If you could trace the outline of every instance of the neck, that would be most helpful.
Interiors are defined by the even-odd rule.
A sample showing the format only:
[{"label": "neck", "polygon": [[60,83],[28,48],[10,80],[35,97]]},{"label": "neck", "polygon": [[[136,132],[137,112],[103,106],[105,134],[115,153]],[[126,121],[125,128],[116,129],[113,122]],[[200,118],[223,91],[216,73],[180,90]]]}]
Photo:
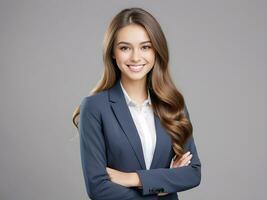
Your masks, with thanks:
[{"label": "neck", "polygon": [[124,88],[131,99],[139,104],[140,104],[145,100],[149,97],[148,96],[146,84],[146,77],[143,79],[135,81],[136,80],[131,80],[127,79],[127,81],[125,78],[121,77],[121,82]]}]

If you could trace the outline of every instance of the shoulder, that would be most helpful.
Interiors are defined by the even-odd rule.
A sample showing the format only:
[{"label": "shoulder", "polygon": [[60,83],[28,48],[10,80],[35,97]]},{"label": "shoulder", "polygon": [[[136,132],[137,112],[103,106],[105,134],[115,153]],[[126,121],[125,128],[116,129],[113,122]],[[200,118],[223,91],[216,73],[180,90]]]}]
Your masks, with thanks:
[{"label": "shoulder", "polygon": [[84,112],[84,111],[92,113],[99,113],[100,111],[104,106],[105,105],[107,105],[108,98],[107,91],[101,91],[101,92],[88,96],[84,97],[81,102],[80,105],[80,112]]}]

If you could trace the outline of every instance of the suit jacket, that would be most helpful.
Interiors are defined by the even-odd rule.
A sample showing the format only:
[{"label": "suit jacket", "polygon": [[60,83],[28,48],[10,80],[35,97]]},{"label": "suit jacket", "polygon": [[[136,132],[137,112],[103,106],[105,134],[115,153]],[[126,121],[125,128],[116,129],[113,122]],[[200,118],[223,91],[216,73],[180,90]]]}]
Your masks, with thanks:
[{"label": "suit jacket", "polygon": [[[79,124],[81,160],[86,189],[88,196],[93,200],[143,200],[147,199],[154,200],[158,199],[167,200],[178,200],[177,192],[185,191],[199,185],[201,180],[201,164],[194,141],[193,134],[187,141],[184,148],[192,153],[191,163],[187,166],[174,168],[169,168],[172,159],[175,154],[172,148],[171,138],[167,133],[161,124],[159,117],[154,114],[154,117],[157,137],[155,150],[150,169],[146,169],[141,143],[138,133],[124,97],[122,89],[118,80],[112,88],[90,96],[84,97],[80,105],[80,120]],[[136,172],[139,176],[140,180],[142,184],[142,188],[134,187],[128,188],[115,183],[111,182],[105,168],[108,167],[113,168],[125,172]],[[185,106],[185,113],[189,120],[188,112]],[[158,195],[164,193],[169,193],[163,197]]]}]

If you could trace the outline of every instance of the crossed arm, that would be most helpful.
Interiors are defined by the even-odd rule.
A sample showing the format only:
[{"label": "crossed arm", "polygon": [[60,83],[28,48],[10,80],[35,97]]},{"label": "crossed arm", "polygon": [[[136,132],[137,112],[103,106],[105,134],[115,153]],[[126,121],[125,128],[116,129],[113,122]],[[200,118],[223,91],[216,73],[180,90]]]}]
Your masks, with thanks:
[{"label": "crossed arm", "polygon": [[[143,188],[143,183],[141,182],[146,182],[145,180],[146,178],[144,174],[144,173],[148,173],[148,171],[149,170],[141,170],[137,173],[138,172],[124,172],[107,167],[106,168],[107,172],[111,181],[125,187],[134,187]],[[188,151],[177,161],[171,163],[170,168],[186,167],[187,166],[191,163],[191,159],[193,155]],[[153,172],[154,170],[154,174],[158,172],[156,171],[165,170],[163,169],[150,169],[149,172],[150,170],[152,176]],[[166,192],[160,192],[156,195],[161,196],[169,194]],[[186,189],[186,188],[179,190],[181,191]],[[195,186],[196,186],[200,183],[196,183]],[[140,178],[141,176],[143,179],[142,181]],[[144,191],[143,194],[147,194]],[[146,183],[144,184],[148,184],[150,183]]]},{"label": "crossed arm", "polygon": [[[164,168],[145,170],[138,170],[135,172],[127,173],[123,172],[113,169],[107,167],[106,169],[111,181],[126,187],[137,187],[142,189],[142,194],[144,195],[151,194],[155,193],[160,196],[175,192],[179,192],[190,189],[199,185],[201,180],[201,163],[197,151],[193,136],[192,134],[183,148],[187,151],[178,161],[174,162],[172,160],[170,167],[171,169]],[[184,111],[186,116],[190,121],[190,117],[186,105]],[[154,187],[156,190],[152,191]]]},{"label": "crossed arm", "polygon": [[[118,171],[107,167],[106,151],[104,138],[101,129],[101,117],[99,111],[95,108],[94,103],[88,101],[90,99],[86,99],[81,103],[80,112],[80,119],[79,126],[81,159],[84,178],[88,195],[92,199],[99,200],[103,199],[108,200],[115,200],[119,199],[132,200],[153,199],[156,196],[165,193],[172,193],[186,190],[195,187],[200,184],[201,174],[200,170],[201,168],[200,160],[199,160],[192,135],[185,146],[186,150],[191,152],[193,156],[189,165],[171,168],[162,168],[146,170],[136,170],[135,172],[127,173]],[[143,188],[141,193],[135,187]]]},{"label": "crossed arm", "polygon": [[[141,188],[142,184],[142,183],[138,175],[138,173],[134,172],[124,172],[114,169],[107,167],[106,168],[107,172],[111,181],[120,185],[127,187],[137,187]],[[188,166],[191,161],[190,160],[192,157],[192,153],[191,155],[189,151],[183,155],[178,161],[174,162],[171,163],[170,168],[174,168],[179,167]]]}]

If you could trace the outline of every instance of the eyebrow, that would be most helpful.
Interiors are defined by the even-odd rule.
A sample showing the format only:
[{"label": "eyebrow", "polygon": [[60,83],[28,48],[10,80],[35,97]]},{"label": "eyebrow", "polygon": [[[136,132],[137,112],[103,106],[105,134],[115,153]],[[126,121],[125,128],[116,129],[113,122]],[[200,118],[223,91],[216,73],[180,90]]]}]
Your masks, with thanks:
[{"label": "eyebrow", "polygon": [[[117,45],[122,44],[126,44],[130,45],[131,43],[126,42],[122,41],[120,42],[118,42]],[[151,43],[151,41],[144,41],[139,44],[150,43]]]}]

